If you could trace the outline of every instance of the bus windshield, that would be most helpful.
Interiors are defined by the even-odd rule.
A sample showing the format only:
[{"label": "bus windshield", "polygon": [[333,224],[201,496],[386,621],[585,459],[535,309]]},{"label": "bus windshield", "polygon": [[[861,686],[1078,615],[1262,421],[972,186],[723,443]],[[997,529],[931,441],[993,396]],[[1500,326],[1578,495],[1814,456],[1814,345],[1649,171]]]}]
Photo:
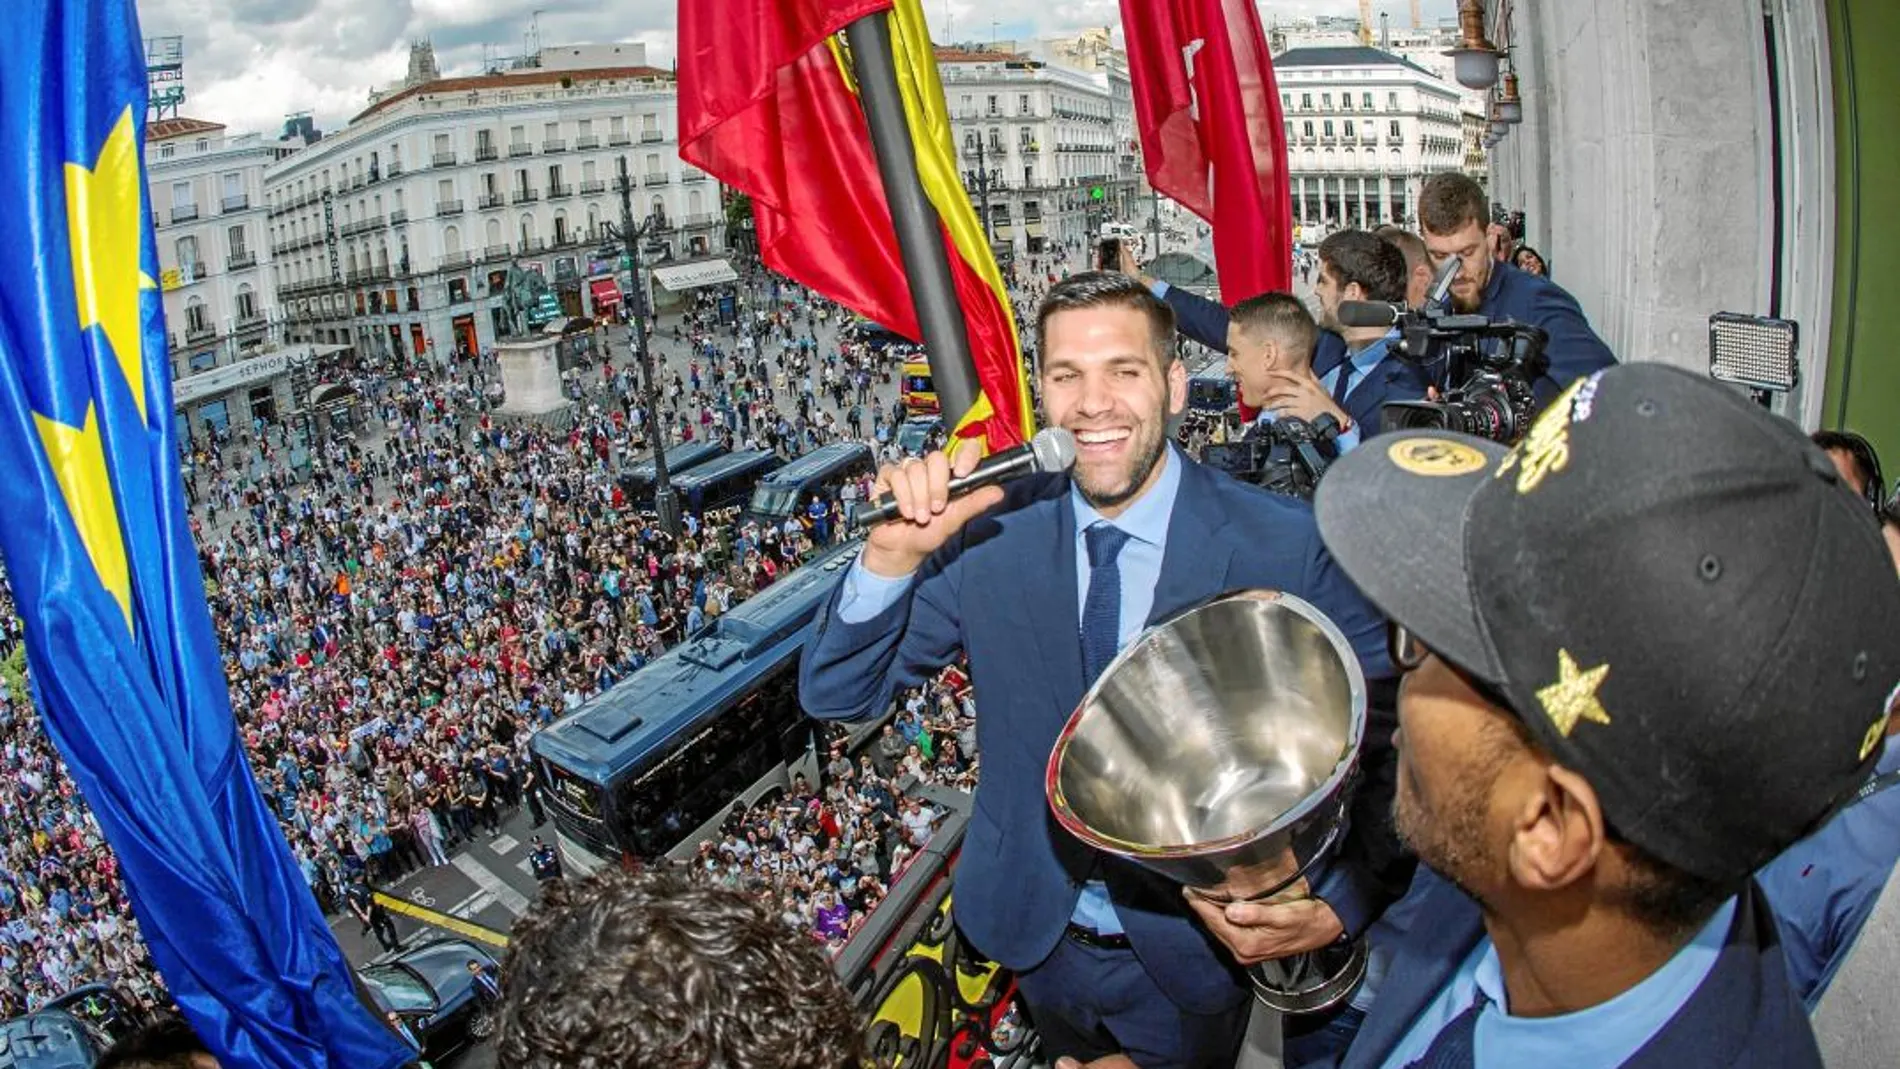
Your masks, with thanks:
[{"label": "bus windshield", "polygon": [[782,518],[793,515],[797,504],[798,490],[793,487],[761,485],[754,493],[749,506],[749,512],[757,516]]}]

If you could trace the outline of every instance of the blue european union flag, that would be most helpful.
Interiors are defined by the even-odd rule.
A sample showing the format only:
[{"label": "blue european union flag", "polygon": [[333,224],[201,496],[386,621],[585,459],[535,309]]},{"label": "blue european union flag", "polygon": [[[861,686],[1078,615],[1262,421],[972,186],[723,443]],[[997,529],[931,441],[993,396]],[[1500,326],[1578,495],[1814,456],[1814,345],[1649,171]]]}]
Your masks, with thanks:
[{"label": "blue european union flag", "polygon": [[376,1069],[406,1064],[413,1056],[358,1000],[350,971],[253,780],[236,729],[186,518],[141,151],[147,91],[141,38],[131,0],[9,0],[0,55],[0,325],[0,552],[25,622],[30,679],[45,723],[117,855],[142,933],[175,998],[226,1067]]}]

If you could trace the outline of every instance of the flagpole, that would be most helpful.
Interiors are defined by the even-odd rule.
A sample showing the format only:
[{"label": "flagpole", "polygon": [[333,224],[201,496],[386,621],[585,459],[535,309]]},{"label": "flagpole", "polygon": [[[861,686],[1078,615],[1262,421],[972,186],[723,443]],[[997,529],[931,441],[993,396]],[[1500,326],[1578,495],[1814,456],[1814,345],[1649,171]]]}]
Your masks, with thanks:
[{"label": "flagpole", "polygon": [[964,319],[959,305],[940,220],[917,175],[917,159],[898,84],[887,12],[881,12],[860,18],[846,27],[845,32],[873,149],[886,194],[899,247],[946,430],[954,428],[974,406],[980,392]]}]

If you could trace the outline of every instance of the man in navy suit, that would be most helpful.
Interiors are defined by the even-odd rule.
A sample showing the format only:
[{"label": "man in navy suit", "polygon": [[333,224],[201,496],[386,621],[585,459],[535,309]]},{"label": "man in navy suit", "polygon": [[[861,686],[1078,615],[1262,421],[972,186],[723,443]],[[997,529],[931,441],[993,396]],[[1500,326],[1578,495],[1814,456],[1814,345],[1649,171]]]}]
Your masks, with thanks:
[{"label": "man in navy suit", "polygon": [[1552,400],[1516,448],[1442,431],[1392,432],[1335,463],[1316,494],[1321,531],[1344,569],[1393,620],[1392,658],[1403,670],[1397,828],[1423,864],[1404,905],[1412,921],[1392,952],[1382,986],[1343,1063],[1346,1069],[1818,1067],[1821,1061],[1800,1000],[1790,985],[1774,918],[1751,874],[1853,795],[1874,769],[1900,673],[1900,583],[1861,501],[1843,492],[1834,465],[1796,429],[1723,385],[1662,364],[1632,364],[1585,376]]},{"label": "man in navy suit", "polygon": [[[1275,588],[1299,595],[1326,612],[1352,641],[1371,680],[1390,677],[1381,619],[1335,568],[1321,543],[1308,505],[1259,490],[1197,465],[1167,441],[1166,423],[1186,403],[1186,374],[1173,355],[1173,315],[1143,285],[1122,275],[1091,271],[1053,287],[1038,314],[1041,388],[1049,422],[1076,434],[1078,457],[1072,474],[1028,478],[951,500],[946,489],[952,474],[974,466],[973,450],[951,463],[938,453],[880,471],[877,488],[895,497],[903,519],[876,526],[806,646],[799,691],[809,714],[828,719],[863,719],[886,711],[894,688],[919,684],[961,648],[967,655],[981,712],[976,723],[983,770],[955,877],[955,919],[977,948],[1015,971],[1050,1056],[1099,1057],[1123,1051],[1144,1069],[1231,1066],[1246,1020],[1246,982],[1239,965],[1314,949],[1361,932],[1409,875],[1380,841],[1385,806],[1375,790],[1360,797],[1346,851],[1314,879],[1307,899],[1271,906],[1238,903],[1196,915],[1182,887],[1086,847],[1058,828],[1045,803],[1044,772],[1056,736],[1098,672],[1143,627],[1232,588]],[[1389,720],[1362,757],[1372,783],[1389,782]]]},{"label": "man in navy suit", "polygon": [[[1262,418],[1296,417],[1311,423],[1323,414],[1331,414],[1342,428],[1335,445],[1342,455],[1381,430],[1381,410],[1387,402],[1425,399],[1427,382],[1422,368],[1401,358],[1392,348],[1397,337],[1385,328],[1354,328],[1342,326],[1336,314],[1341,301],[1403,302],[1406,290],[1405,258],[1397,247],[1365,231],[1349,230],[1330,235],[1318,248],[1319,280],[1315,290],[1321,308],[1318,327],[1343,340],[1344,346],[1333,346],[1315,356],[1313,331],[1281,331],[1282,337],[1303,333],[1304,348],[1295,352],[1293,359],[1259,360],[1272,323],[1308,316],[1303,305],[1287,294],[1251,298],[1234,307],[1228,332],[1229,364],[1247,404],[1263,411]],[[1298,317],[1274,313],[1289,302],[1299,307]]]}]

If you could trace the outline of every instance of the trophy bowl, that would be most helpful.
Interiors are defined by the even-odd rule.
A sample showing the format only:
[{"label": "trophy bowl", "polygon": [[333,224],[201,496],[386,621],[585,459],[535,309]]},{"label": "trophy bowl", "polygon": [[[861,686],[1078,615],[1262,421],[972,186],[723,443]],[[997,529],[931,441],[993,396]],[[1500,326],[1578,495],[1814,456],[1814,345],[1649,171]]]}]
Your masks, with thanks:
[{"label": "trophy bowl", "polygon": [[[1285,898],[1303,875],[1330,853],[1342,830],[1366,719],[1366,685],[1357,657],[1338,626],[1309,603],[1279,591],[1244,591],[1223,595],[1151,627],[1123,649],[1091,687],[1059,736],[1047,766],[1046,791],[1053,813],[1067,831],[1092,848],[1136,862],[1217,902]],[[1284,1012],[1310,1012],[1332,1006],[1350,995],[1365,972],[1363,940],[1258,965],[1250,971],[1260,1001]]]}]

